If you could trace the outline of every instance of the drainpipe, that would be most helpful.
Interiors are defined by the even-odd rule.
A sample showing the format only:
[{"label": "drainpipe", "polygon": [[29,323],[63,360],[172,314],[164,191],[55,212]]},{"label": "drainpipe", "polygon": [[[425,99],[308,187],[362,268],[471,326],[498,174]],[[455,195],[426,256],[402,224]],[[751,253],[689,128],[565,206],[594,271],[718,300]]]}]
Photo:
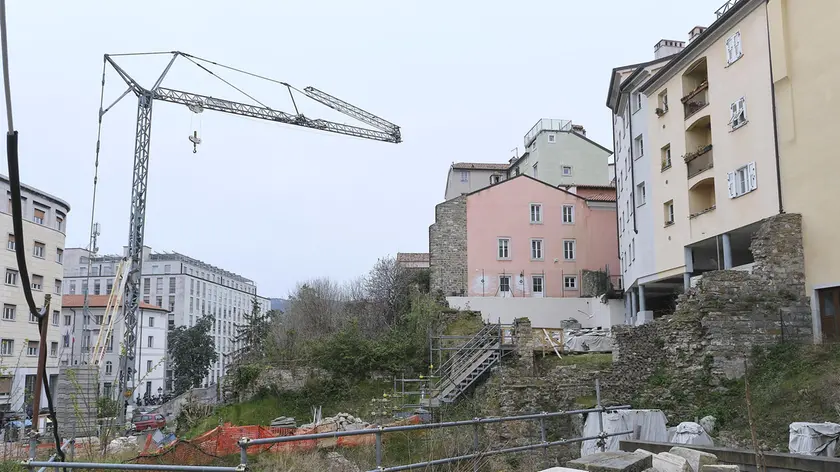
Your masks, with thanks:
[{"label": "drainpipe", "polygon": [[778,131],[777,106],[775,92],[775,83],[773,71],[769,18],[768,1],[765,0],[765,13],[767,33],[768,55],[768,59],[770,70],[770,84],[773,124],[773,131],[775,151],[776,170],[778,197],[779,214],[785,214],[783,203],[780,164],[780,151]]},{"label": "drainpipe", "polygon": [[635,234],[638,234],[637,223],[635,208],[635,187],[634,160],[633,151],[635,139],[632,130],[632,93],[629,93],[628,104],[628,128],[630,143],[629,148],[630,170],[631,187],[630,194],[634,197],[630,200],[633,220],[633,229]]}]

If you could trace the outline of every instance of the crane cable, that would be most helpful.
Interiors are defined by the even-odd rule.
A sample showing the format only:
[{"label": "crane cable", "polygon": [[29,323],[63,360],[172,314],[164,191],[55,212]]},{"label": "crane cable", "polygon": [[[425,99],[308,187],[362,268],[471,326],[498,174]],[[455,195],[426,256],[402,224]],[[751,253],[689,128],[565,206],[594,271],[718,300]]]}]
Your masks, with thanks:
[{"label": "crane cable", "polygon": [[[20,242],[15,247],[18,268],[25,297],[30,313],[38,319],[39,332],[47,327],[43,325],[48,322],[48,314],[46,309],[39,310],[35,304],[26,263],[21,198],[21,185],[19,172],[18,149],[18,133],[14,129],[11,97],[8,52],[8,42],[6,20],[6,0],[0,0],[0,49],[2,49],[2,65],[8,130],[7,135],[7,151],[10,187],[12,195],[12,216],[15,240]],[[61,448],[61,442],[58,431],[58,423],[55,411],[45,363],[40,373],[43,380],[43,385],[47,400],[49,415],[53,425],[53,433],[57,455],[64,463],[65,455]],[[37,419],[33,425],[38,430]],[[46,345],[39,348],[45,349]],[[32,414],[37,415],[39,411]]]}]

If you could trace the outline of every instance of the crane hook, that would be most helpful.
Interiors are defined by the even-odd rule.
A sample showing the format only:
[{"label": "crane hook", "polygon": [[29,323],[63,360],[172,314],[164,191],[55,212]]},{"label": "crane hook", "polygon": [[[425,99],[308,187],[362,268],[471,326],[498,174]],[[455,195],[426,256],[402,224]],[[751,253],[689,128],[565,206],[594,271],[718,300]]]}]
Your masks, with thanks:
[{"label": "crane hook", "polygon": [[198,137],[197,131],[194,131],[193,135],[189,136],[188,139],[193,143],[194,147],[193,153],[197,153],[197,145],[201,143],[201,139],[202,138]]}]

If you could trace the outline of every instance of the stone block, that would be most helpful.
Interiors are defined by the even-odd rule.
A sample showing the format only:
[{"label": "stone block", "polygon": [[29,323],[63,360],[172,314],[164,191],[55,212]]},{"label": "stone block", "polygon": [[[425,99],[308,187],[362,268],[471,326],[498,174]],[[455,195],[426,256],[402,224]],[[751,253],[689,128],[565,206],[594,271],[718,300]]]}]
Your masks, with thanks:
[{"label": "stone block", "polygon": [[707,465],[714,465],[718,463],[717,455],[695,450],[689,448],[676,446],[671,449],[669,453],[685,458],[693,472],[700,472],[702,466]]},{"label": "stone block", "polygon": [[706,465],[701,468],[700,472],[740,472],[740,467],[737,465]]},{"label": "stone block", "polygon": [[581,472],[582,469],[573,469],[565,467],[551,467],[553,468],[545,469],[538,472]]},{"label": "stone block", "polygon": [[647,455],[649,456],[651,456],[655,455],[651,452],[640,448],[634,451],[634,453]]},{"label": "stone block", "polygon": [[693,472],[687,460],[680,456],[666,452],[653,455],[653,467],[661,472]]},{"label": "stone block", "polygon": [[615,451],[594,454],[571,461],[566,464],[569,468],[575,468],[592,472],[641,472],[653,466],[652,457],[644,454]]}]

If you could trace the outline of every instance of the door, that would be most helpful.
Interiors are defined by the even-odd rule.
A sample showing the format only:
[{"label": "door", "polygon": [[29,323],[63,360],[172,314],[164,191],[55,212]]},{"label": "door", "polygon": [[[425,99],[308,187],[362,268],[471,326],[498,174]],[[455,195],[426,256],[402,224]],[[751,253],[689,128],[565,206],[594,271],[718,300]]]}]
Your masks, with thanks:
[{"label": "door", "polygon": [[822,337],[825,342],[840,342],[840,304],[840,287],[833,287],[831,288],[818,290],[819,307],[820,313]]},{"label": "door", "polygon": [[535,298],[543,298],[545,290],[544,289],[544,278],[541,274],[540,276],[532,276],[531,287],[532,288],[531,292],[531,296]]}]

